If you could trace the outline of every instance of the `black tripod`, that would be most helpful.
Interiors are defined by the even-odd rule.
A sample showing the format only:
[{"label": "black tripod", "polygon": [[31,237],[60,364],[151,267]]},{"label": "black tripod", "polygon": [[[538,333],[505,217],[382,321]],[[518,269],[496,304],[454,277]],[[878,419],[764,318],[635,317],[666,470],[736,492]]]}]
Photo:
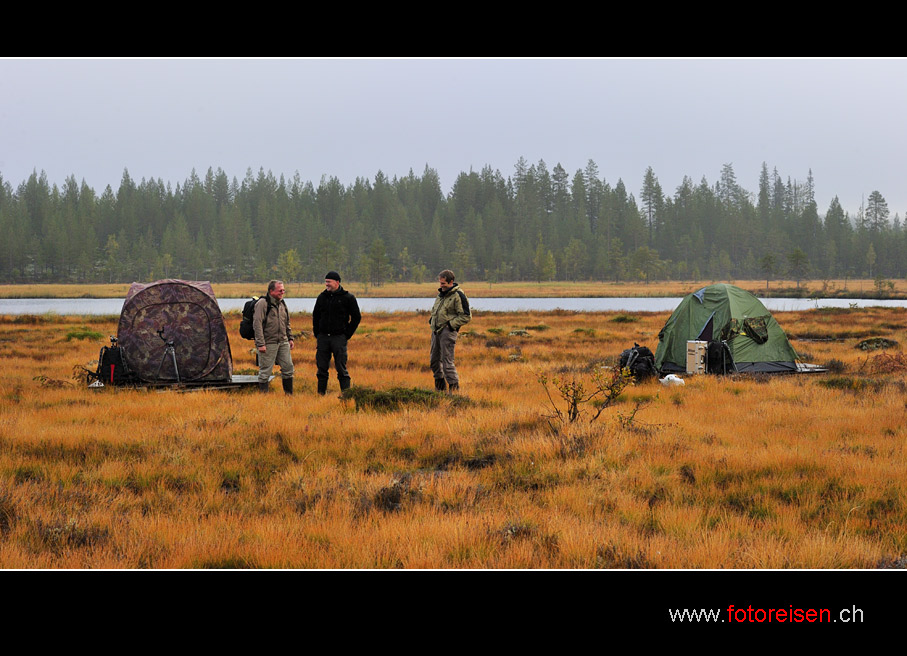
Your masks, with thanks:
[{"label": "black tripod", "polygon": [[157,331],[158,336],[165,342],[166,346],[165,350],[155,376],[156,380],[160,380],[160,375],[161,369],[169,354],[172,361],[176,377],[176,382],[180,383],[180,375],[175,354],[174,341],[165,339],[163,335],[164,329],[162,328]]}]

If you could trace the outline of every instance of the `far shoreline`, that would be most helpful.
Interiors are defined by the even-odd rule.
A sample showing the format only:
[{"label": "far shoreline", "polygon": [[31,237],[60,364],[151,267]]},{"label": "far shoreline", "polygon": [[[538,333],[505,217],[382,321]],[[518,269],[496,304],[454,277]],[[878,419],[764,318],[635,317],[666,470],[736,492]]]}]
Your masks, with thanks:
[{"label": "far shoreline", "polygon": [[[771,280],[768,285],[765,280],[723,281],[719,280],[630,282],[509,282],[459,281],[467,294],[474,298],[613,298],[682,297],[707,285],[719,282],[728,282],[748,291],[761,298],[840,298],[907,299],[907,279],[884,280],[880,283],[870,279],[832,280]],[[131,283],[75,283],[71,284],[0,284],[0,299],[91,299],[124,298]],[[431,297],[437,294],[437,284],[433,281],[420,283],[404,282],[388,282],[377,285],[347,280],[342,286],[360,298],[418,298]],[[217,298],[245,298],[261,294],[266,284],[239,282],[215,283],[211,284]],[[290,282],[286,284],[288,298],[314,298],[325,288],[320,282]]]}]

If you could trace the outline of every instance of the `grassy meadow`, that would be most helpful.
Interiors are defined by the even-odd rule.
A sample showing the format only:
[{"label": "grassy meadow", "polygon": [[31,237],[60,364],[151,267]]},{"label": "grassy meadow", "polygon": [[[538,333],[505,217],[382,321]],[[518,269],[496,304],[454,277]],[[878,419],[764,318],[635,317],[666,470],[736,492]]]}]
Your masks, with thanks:
[{"label": "grassy meadow", "polygon": [[[863,351],[855,346],[870,336],[907,341],[907,310],[864,308],[775,313],[805,362],[830,365],[830,373],[777,376],[686,376],[685,386],[668,388],[653,380],[630,386],[595,421],[593,403],[580,404],[584,414],[574,423],[558,421],[540,376],[592,385],[592,376],[636,342],[654,349],[667,313],[480,313],[462,330],[456,351],[463,393],[455,397],[412,391],[432,389],[427,313],[367,314],[349,347],[353,386],[396,394],[397,406],[381,407],[338,397],[335,377],[325,398],[315,394],[314,339],[301,339],[294,352],[297,394],[285,398],[276,380],[268,397],[253,391],[88,390],[78,368],[91,365],[116,327],[116,317],[0,316],[0,568],[13,568],[863,568],[902,566],[907,558],[906,362],[899,348]],[[255,372],[249,341],[239,339],[235,312],[228,319],[236,373]]]}]

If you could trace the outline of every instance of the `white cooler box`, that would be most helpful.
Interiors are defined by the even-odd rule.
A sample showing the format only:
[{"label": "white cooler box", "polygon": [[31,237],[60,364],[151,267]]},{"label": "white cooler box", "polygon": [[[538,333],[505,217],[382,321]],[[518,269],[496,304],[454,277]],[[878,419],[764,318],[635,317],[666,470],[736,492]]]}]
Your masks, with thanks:
[{"label": "white cooler box", "polygon": [[686,363],[686,374],[704,374],[706,370],[707,349],[708,343],[707,341],[692,340],[687,342]]}]

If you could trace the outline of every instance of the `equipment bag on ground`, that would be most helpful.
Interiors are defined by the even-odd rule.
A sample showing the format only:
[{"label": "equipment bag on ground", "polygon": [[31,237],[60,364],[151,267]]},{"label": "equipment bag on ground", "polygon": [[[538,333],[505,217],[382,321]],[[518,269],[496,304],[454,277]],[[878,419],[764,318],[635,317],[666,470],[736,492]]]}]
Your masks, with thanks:
[{"label": "equipment bag on ground", "polygon": [[95,375],[100,382],[106,385],[113,385],[129,383],[134,381],[134,378],[130,371],[126,362],[122,348],[118,346],[103,346],[100,351],[97,371]]},{"label": "equipment bag on ground", "polygon": [[636,379],[641,380],[655,376],[657,373],[654,355],[648,347],[638,345],[634,342],[634,347],[626,350],[621,353],[619,362],[621,368],[629,368],[631,372]]}]

